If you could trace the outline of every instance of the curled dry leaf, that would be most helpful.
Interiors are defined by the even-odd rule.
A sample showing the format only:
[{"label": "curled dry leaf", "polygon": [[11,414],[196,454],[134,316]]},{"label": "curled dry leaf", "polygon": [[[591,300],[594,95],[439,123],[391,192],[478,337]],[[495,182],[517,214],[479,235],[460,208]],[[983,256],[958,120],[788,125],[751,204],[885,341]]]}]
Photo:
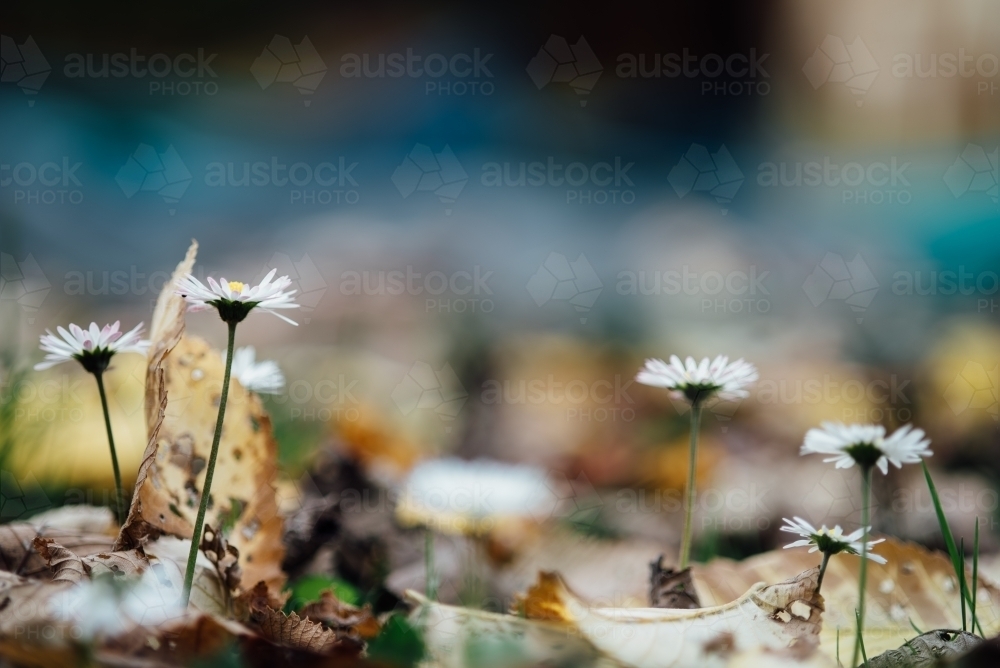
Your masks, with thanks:
[{"label": "curled dry leaf", "polygon": [[52,582],[73,584],[89,578],[81,558],[55,542],[51,539],[36,537],[33,542],[35,549],[46,561],[53,574]]},{"label": "curled dry leaf", "polygon": [[257,585],[240,596],[236,606],[239,614],[245,615],[248,623],[262,638],[277,645],[324,655],[341,654],[348,656],[359,656],[363,648],[363,644],[359,639],[334,631],[320,623],[293,613],[287,615],[271,606],[276,602],[270,597],[266,584],[259,581]]},{"label": "curled dry leaf", "polygon": [[[901,646],[914,635],[911,623],[921,629],[956,629],[962,626],[960,601],[953,566],[947,555],[889,537],[877,546],[877,553],[887,559],[886,565],[869,562],[868,571],[864,638],[868,655],[873,656]],[[757,581],[773,581],[815,565],[818,557],[803,550],[778,550],[754,556],[742,562],[719,559],[693,568],[695,583],[704,603],[715,605],[733,600],[740,588]],[[820,650],[830,658],[836,657],[838,628],[841,655],[850,654],[854,637],[854,610],[857,605],[859,558],[848,555],[838,555],[831,559],[823,583],[825,608]],[[977,599],[977,615],[987,637],[1000,633],[1000,590],[994,583],[980,576]]]},{"label": "curled dry leaf", "polygon": [[303,607],[299,612],[301,616],[323,624],[341,635],[347,635],[367,640],[375,637],[380,632],[380,625],[373,615],[369,605],[359,608],[340,601],[331,591],[327,590],[321,593],[320,599]]},{"label": "curled dry leaf", "polygon": [[648,608],[594,608],[570,592],[556,574],[540,573],[539,583],[522,599],[521,606],[530,619],[533,609],[544,608],[549,619],[556,615],[587,639],[605,655],[626,665],[653,668],[695,668],[723,660],[738,653],[761,650],[798,659],[808,657],[818,645],[823,602],[815,592],[819,569],[813,568],[785,582],[767,586],[758,582],[736,601],[721,606],[691,610]]},{"label": "curled dry leaf", "polygon": [[[200,338],[184,336],[184,302],[174,292],[174,281],[192,268],[197,244],[193,245],[160,295],[153,320],[147,379],[147,422],[150,436],[140,469],[127,522],[124,526],[115,547],[137,547],[163,533],[188,539],[192,534],[215,428],[224,373],[224,361],[219,353]],[[230,543],[239,550],[239,565],[247,582],[265,581],[275,592],[283,585],[281,527],[272,480],[276,478],[277,448],[267,416],[258,397],[232,381],[206,522],[215,527],[226,527]]]}]

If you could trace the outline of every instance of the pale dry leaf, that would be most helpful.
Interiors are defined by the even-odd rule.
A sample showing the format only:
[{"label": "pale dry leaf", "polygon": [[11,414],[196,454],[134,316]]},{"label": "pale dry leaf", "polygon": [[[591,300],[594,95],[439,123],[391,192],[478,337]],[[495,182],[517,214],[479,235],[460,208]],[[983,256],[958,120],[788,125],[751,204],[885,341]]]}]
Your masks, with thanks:
[{"label": "pale dry leaf", "polygon": [[[876,552],[887,559],[885,566],[869,561],[864,638],[868,655],[873,656],[898,647],[914,636],[912,624],[923,630],[962,628],[961,609],[953,566],[947,555],[889,537],[877,546]],[[704,604],[717,605],[732,600],[740,588],[757,581],[774,581],[817,564],[818,556],[805,550],[775,550],[738,562],[722,559],[694,567],[695,584]],[[821,650],[829,657],[836,657],[838,628],[841,655],[850,654],[853,644],[858,589],[859,557],[843,554],[831,558],[823,584],[823,594],[826,609],[821,637]],[[978,588],[977,613],[987,638],[1000,632],[1000,588],[981,576]]]},{"label": "pale dry leaf", "polygon": [[420,633],[425,644],[427,665],[443,668],[471,668],[467,657],[485,653],[501,653],[517,658],[521,665],[572,666],[576,668],[610,668],[624,665],[601,653],[589,640],[568,624],[545,620],[530,620],[523,617],[443,604],[428,599],[415,591],[406,591],[406,599],[415,606],[409,616],[409,621]]},{"label": "pale dry leaf", "polygon": [[40,532],[48,532],[43,535],[53,536],[53,532],[61,532],[65,534],[97,534],[106,535],[112,538],[118,533],[118,525],[110,508],[102,506],[78,505],[66,505],[34,515],[27,522],[38,528]]},{"label": "pale dry leaf", "polygon": [[643,668],[693,668],[720,663],[739,653],[762,650],[798,660],[809,657],[818,646],[823,606],[822,598],[814,593],[819,569],[813,568],[789,580],[771,585],[755,584],[740,598],[725,605],[695,610],[649,608],[596,608],[570,592],[556,573],[541,573],[538,582],[520,602],[520,609],[531,619],[539,608],[544,610],[544,619],[559,619],[587,639],[605,655],[623,664]]},{"label": "pale dry leaf", "polygon": [[[141,546],[143,542],[164,533],[184,538],[192,536],[216,424],[224,372],[223,357],[203,339],[183,336],[184,304],[173,292],[175,278],[191,269],[195,244],[159,297],[154,319],[147,385],[147,414],[150,437],[139,473],[128,519],[116,544],[118,548]],[[282,526],[272,482],[276,477],[277,447],[268,417],[257,395],[244,389],[234,380],[231,384],[206,523],[218,527],[229,527],[228,540],[240,552],[239,565],[247,582],[264,581],[277,592],[285,581],[281,565],[283,555]]]},{"label": "pale dry leaf", "polygon": [[[210,614],[229,616],[231,608],[231,600],[228,588],[221,578],[214,565],[204,553],[199,551],[195,566],[195,572],[191,590],[190,605],[197,610]],[[147,544],[144,550],[157,574],[161,579],[169,582],[172,589],[178,592],[183,590],[184,577],[191,541],[170,536],[161,536],[160,538]]]}]

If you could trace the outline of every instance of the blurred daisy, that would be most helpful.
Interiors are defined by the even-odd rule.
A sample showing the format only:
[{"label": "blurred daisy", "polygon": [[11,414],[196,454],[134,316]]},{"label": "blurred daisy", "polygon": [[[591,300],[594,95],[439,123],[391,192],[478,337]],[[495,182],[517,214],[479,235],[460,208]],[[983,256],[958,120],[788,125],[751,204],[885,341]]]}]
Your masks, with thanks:
[{"label": "blurred daisy", "polygon": [[286,290],[291,284],[291,280],[287,275],[272,281],[277,269],[272,269],[257,286],[253,286],[237,281],[228,281],[223,278],[218,282],[209,276],[207,286],[190,274],[178,280],[177,294],[183,296],[188,303],[190,311],[208,310],[211,306],[217,309],[221,318],[227,322],[240,322],[255,308],[272,314],[294,325],[299,324],[280,313],[280,309],[291,309],[301,307],[294,300],[295,290]]},{"label": "blurred daisy", "polygon": [[844,424],[824,421],[821,428],[810,429],[806,434],[800,454],[822,454],[829,455],[823,462],[835,462],[836,468],[849,468],[856,463],[864,470],[877,466],[885,475],[888,471],[888,462],[900,469],[903,464],[920,463],[923,458],[933,454],[927,447],[930,443],[922,429],[913,429],[911,425],[905,425],[886,438],[882,425]]},{"label": "blurred daisy", "polygon": [[693,405],[715,397],[722,400],[732,401],[748,397],[746,388],[759,378],[755,366],[740,359],[731,363],[728,357],[719,355],[713,361],[706,357],[699,362],[689,356],[683,363],[677,355],[672,355],[669,364],[659,359],[648,359],[644,367],[637,375],[636,380],[642,384],[670,389],[677,398],[685,399]]},{"label": "blurred daisy", "polygon": [[859,557],[864,550],[866,558],[880,564],[887,563],[886,559],[878,555],[872,553],[873,546],[885,540],[868,541],[867,547],[863,546],[860,540],[865,533],[865,528],[860,528],[845,536],[839,524],[831,529],[824,525],[817,529],[799,516],[792,519],[783,518],[787,524],[781,527],[781,531],[799,535],[802,539],[786,545],[785,549],[810,546],[809,552],[813,553],[819,551],[825,554],[832,555],[845,552]]},{"label": "blurred daisy", "polygon": [[91,373],[102,372],[106,369],[112,356],[117,353],[136,353],[145,354],[151,342],[141,339],[142,323],[124,334],[120,330],[120,320],[113,324],[99,328],[96,322],[92,322],[87,330],[71,323],[68,331],[62,327],[57,327],[58,337],[48,330],[40,338],[40,348],[47,353],[44,361],[35,365],[35,370],[44,370],[64,362],[75,360],[79,362]]},{"label": "blurred daisy", "polygon": [[405,482],[396,512],[399,519],[405,525],[423,525],[449,534],[481,534],[489,531],[502,521],[511,519],[538,520],[551,515],[559,501],[545,472],[535,467],[482,459],[470,461],[453,458],[446,458],[427,461],[417,465]]},{"label": "blurred daisy", "polygon": [[255,349],[252,345],[235,350],[231,372],[245,389],[258,393],[277,394],[285,387],[285,379],[277,363],[271,360],[256,362],[255,357]]}]

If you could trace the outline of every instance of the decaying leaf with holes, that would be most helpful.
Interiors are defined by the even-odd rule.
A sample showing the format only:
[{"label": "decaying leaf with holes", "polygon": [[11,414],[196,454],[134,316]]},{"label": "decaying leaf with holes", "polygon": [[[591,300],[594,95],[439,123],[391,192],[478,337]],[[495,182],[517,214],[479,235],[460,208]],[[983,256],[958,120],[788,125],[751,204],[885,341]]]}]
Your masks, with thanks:
[{"label": "decaying leaf with holes", "polygon": [[[184,304],[172,291],[177,276],[190,271],[196,246],[191,249],[159,297],[151,331],[150,365],[147,378],[147,416],[150,438],[141,466],[128,518],[115,547],[137,547],[161,534],[191,538],[216,424],[225,365],[220,353],[200,338],[183,335]],[[282,527],[272,483],[276,476],[277,448],[268,418],[258,397],[245,389],[234,379],[231,385],[206,522],[221,529],[238,552],[245,583],[264,581],[277,592],[283,583],[282,560]]]},{"label": "decaying leaf with holes", "polygon": [[[886,565],[869,562],[864,639],[869,657],[898,648],[914,636],[913,625],[925,631],[937,629],[962,629],[960,601],[953,566],[947,555],[891,538],[877,545],[876,552],[887,559]],[[816,564],[816,555],[803,550],[776,550],[738,562],[722,559],[693,567],[695,582],[703,603],[716,605],[733,600],[742,587],[754,582],[777,580]],[[823,620],[821,650],[830,658],[836,657],[838,629],[841,656],[850,655],[854,640],[854,610],[857,603],[859,559],[848,555],[839,555],[831,559],[824,579],[822,591],[826,609]],[[988,638],[1000,632],[1000,591],[996,584],[980,577],[977,595],[977,615]]]}]

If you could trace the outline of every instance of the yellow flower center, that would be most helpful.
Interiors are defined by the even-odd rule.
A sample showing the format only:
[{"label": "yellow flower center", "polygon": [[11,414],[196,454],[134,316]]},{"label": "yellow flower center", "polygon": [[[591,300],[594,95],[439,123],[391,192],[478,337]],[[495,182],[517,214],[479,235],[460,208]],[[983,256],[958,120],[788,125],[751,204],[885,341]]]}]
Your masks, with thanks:
[{"label": "yellow flower center", "polygon": [[244,286],[243,282],[235,281],[229,281],[229,287],[232,291],[237,292],[241,292]]}]

